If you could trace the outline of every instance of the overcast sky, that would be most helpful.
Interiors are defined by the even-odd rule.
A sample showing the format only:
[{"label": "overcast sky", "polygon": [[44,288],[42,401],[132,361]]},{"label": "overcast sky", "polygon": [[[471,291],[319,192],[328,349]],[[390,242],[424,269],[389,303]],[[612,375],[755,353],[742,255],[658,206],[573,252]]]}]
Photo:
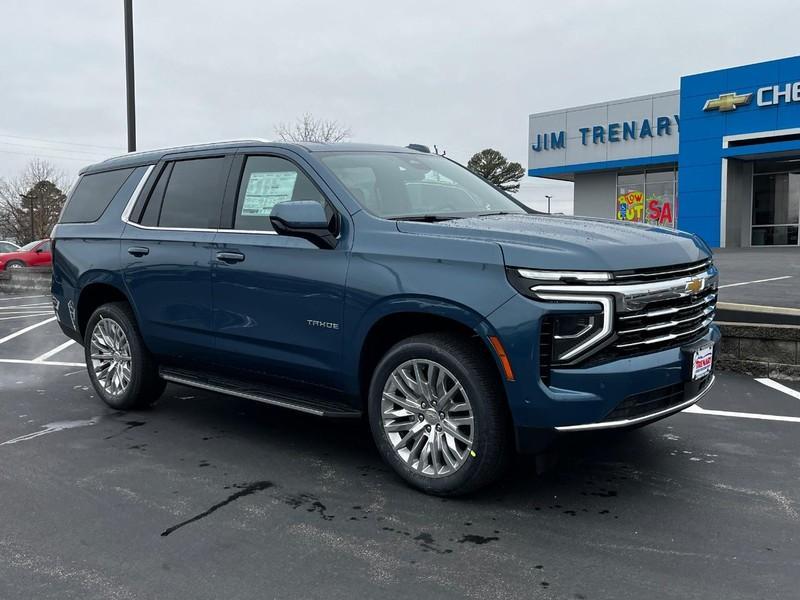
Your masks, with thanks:
[{"label": "overcast sky", "polygon": [[[679,76],[797,54],[800,11],[798,0],[749,2],[540,1],[405,0],[397,2],[349,0],[327,1],[283,0],[134,0],[136,57],[138,139],[139,149],[241,137],[274,137],[274,125],[307,112],[350,125],[354,140],[405,145],[410,142],[436,144],[459,162],[482,148],[493,147],[527,167],[527,126],[530,113],[679,88]],[[23,4],[6,2],[0,22],[0,82],[0,176],[12,176],[35,155],[48,158],[73,178],[80,166],[126,151],[122,0],[27,0]],[[571,211],[572,184],[525,177],[519,197],[542,209],[545,194],[555,195],[555,210]]]}]

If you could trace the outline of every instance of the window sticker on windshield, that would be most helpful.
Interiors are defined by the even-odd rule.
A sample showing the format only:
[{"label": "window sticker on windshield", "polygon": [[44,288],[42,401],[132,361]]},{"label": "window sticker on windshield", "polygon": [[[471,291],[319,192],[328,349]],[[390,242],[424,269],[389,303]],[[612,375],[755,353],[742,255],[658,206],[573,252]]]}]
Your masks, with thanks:
[{"label": "window sticker on windshield", "polygon": [[286,172],[257,172],[250,174],[241,211],[241,216],[269,216],[273,207],[278,203],[291,200],[297,177],[297,171],[290,171]]}]

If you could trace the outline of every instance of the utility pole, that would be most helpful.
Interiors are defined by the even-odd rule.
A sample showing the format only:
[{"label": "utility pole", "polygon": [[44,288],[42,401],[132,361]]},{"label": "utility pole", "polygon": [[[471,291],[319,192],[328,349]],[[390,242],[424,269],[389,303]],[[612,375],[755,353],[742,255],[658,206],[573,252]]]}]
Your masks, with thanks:
[{"label": "utility pole", "polygon": [[136,148],[135,96],[134,73],[133,19],[133,0],[124,0],[124,23],[125,45],[126,89],[127,111],[127,144],[129,152],[134,152]]},{"label": "utility pole", "polygon": [[548,205],[547,210],[548,214],[551,214],[551,202],[552,196],[550,195],[545,195],[545,197],[547,200]]}]

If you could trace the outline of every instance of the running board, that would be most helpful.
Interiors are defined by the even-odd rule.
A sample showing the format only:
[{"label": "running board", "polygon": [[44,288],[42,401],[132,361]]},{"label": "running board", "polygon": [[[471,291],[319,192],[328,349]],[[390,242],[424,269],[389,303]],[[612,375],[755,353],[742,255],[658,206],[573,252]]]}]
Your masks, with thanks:
[{"label": "running board", "polygon": [[343,403],[327,400],[305,393],[294,392],[271,386],[263,385],[256,385],[235,380],[201,375],[186,371],[161,367],[159,371],[160,377],[169,382],[256,401],[323,417],[346,418],[358,418],[362,416],[362,412]]}]

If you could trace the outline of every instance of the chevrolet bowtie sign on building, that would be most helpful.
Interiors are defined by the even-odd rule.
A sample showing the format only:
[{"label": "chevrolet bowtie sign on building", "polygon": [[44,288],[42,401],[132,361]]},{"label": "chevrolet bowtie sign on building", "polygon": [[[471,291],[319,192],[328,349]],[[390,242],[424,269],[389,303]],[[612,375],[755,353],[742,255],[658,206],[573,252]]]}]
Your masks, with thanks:
[{"label": "chevrolet bowtie sign on building", "polygon": [[704,111],[717,110],[724,112],[735,110],[739,106],[745,105],[749,104],[752,96],[750,93],[745,94],[725,93],[726,94],[721,94],[716,98],[707,100],[703,108]]},{"label": "chevrolet bowtie sign on building", "polygon": [[574,181],[574,213],[682,229],[697,233],[713,247],[797,245],[800,226],[800,56],[682,77],[678,90],[529,115],[529,175]]}]

